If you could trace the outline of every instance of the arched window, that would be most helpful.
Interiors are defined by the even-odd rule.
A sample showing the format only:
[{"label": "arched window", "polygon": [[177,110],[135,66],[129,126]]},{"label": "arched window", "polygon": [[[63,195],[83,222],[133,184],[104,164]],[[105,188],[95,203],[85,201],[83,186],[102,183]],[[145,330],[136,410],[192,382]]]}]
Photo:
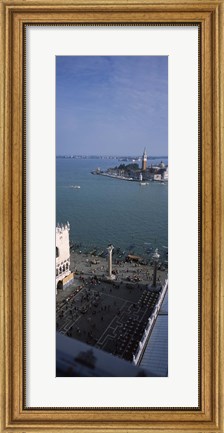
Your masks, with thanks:
[{"label": "arched window", "polygon": [[56,269],[56,278],[58,275],[58,269]]},{"label": "arched window", "polygon": [[59,256],[59,249],[56,245],[56,258],[60,257]]},{"label": "arched window", "polygon": [[66,263],[66,270],[68,270],[68,263]]},{"label": "arched window", "polygon": [[63,273],[62,272],[62,268],[60,266],[59,270],[59,274]]},{"label": "arched window", "polygon": [[65,265],[63,265],[63,272],[65,272]]},{"label": "arched window", "polygon": [[57,285],[57,289],[63,289],[63,285],[62,281],[59,281]]}]

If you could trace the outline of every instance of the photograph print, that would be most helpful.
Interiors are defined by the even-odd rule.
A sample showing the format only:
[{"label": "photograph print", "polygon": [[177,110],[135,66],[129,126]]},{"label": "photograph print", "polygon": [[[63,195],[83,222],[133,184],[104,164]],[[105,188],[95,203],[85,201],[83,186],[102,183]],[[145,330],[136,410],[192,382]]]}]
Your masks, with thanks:
[{"label": "photograph print", "polygon": [[56,377],[132,377],[136,376],[165,377],[169,376],[168,363],[168,56],[56,56],[56,63],[56,371]]}]

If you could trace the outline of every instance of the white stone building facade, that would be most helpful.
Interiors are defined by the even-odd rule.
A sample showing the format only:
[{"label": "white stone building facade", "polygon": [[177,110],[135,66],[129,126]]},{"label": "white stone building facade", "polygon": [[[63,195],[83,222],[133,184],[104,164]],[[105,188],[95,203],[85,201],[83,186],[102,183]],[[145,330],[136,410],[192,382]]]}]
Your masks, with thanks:
[{"label": "white stone building facade", "polygon": [[67,221],[67,224],[63,225],[57,225],[56,228],[56,294],[58,288],[64,289],[73,279],[73,274],[70,270],[70,250],[69,237],[70,225]]}]

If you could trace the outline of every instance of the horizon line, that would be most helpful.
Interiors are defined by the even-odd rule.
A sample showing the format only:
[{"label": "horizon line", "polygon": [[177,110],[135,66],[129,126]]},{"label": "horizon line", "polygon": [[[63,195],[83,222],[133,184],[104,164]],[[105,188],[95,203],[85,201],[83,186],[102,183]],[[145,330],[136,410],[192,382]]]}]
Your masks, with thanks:
[{"label": "horizon line", "polygon": [[[141,157],[141,155],[127,155],[121,154],[123,155],[113,154],[115,155],[111,154],[59,154],[55,156],[58,157],[73,157],[77,156],[82,157],[94,157],[92,156],[101,157],[119,157],[128,158],[137,157]],[[168,155],[151,155],[147,157],[149,158],[151,157],[155,158],[156,157],[161,157],[168,158]]]}]

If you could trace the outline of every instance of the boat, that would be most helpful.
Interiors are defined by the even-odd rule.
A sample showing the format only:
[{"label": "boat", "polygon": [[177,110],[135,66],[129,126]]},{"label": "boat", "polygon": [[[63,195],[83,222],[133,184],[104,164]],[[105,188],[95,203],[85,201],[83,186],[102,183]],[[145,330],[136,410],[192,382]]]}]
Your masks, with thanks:
[{"label": "boat", "polygon": [[143,186],[147,185],[147,183],[145,182],[140,182],[140,185]]},{"label": "boat", "polygon": [[134,261],[136,262],[143,259],[139,256],[137,256],[129,254],[126,258],[126,260],[130,261]]},{"label": "boat", "polygon": [[75,189],[79,189],[82,188],[78,185],[71,185],[71,188]]},{"label": "boat", "polygon": [[88,253],[91,255],[95,255],[97,251],[98,250],[94,249]]}]

